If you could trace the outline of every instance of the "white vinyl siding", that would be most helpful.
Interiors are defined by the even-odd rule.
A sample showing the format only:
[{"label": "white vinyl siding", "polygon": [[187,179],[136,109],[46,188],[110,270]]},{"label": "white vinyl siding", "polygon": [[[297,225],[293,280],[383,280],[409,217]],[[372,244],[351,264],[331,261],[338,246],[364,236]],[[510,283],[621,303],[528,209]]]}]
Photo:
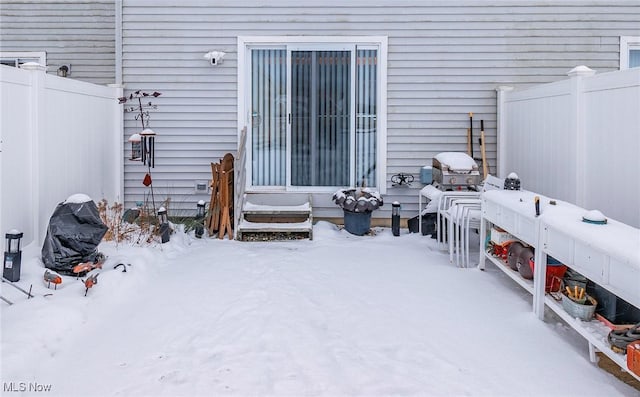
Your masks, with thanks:
[{"label": "white vinyl siding", "polygon": [[[249,84],[237,80],[237,37],[242,36],[388,36],[387,105],[386,202],[401,201],[403,210],[416,210],[419,169],[441,151],[465,151],[468,113],[474,112],[476,138],[479,134],[479,121],[484,118],[490,171],[496,172],[496,88],[501,85],[525,86],[565,79],[568,71],[582,63],[601,73],[619,69],[620,36],[640,36],[640,4],[637,0],[549,1],[422,1],[382,0],[378,1],[294,0],[251,1],[221,0],[215,2],[162,0],[144,2],[123,0],[123,76],[127,89],[157,90],[164,94],[157,100],[158,108],[151,116],[151,126],[158,134],[154,186],[171,196],[175,205],[195,210],[195,202],[208,196],[194,194],[194,182],[211,179],[209,163],[237,149],[238,126],[237,101],[238,84]],[[143,168],[128,162],[125,174],[127,205],[131,205],[148,190],[140,182],[144,174]],[[338,216],[337,207],[331,203],[329,195],[314,196],[314,216]],[[391,187],[390,177],[400,172],[416,175],[411,189]],[[211,50],[227,52],[223,65],[212,67],[202,56]],[[134,120],[126,120],[125,138],[138,130]],[[390,207],[385,206],[373,216],[388,218]]]},{"label": "white vinyl siding", "polygon": [[0,0],[0,50],[16,52],[46,52],[48,73],[55,74],[62,64],[71,65],[71,72],[68,77],[97,84],[109,84],[115,82],[115,0],[80,0],[76,1],[64,0],[53,1],[39,0]]}]

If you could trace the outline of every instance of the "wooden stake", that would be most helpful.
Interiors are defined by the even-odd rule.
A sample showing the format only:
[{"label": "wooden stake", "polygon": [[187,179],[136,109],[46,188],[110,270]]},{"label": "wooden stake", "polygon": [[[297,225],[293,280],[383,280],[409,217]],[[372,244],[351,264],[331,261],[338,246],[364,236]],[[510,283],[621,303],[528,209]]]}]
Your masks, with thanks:
[{"label": "wooden stake", "polygon": [[473,148],[473,112],[469,112],[469,119],[468,140],[468,152],[469,156],[473,158],[474,157]]},{"label": "wooden stake", "polygon": [[482,165],[483,173],[483,179],[487,179],[486,178],[488,174],[488,166],[486,156],[485,140],[484,125],[484,120],[481,120],[481,135],[480,139],[481,147]]}]

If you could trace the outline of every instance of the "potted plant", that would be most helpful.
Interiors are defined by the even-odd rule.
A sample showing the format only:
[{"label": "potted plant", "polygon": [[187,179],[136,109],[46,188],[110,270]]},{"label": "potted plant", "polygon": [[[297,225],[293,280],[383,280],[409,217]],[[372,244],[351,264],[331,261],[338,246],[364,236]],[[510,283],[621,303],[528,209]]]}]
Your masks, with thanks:
[{"label": "potted plant", "polygon": [[352,188],[348,189],[342,189],[335,192],[333,196],[333,201],[343,209],[344,217],[344,222],[345,228],[349,233],[360,236],[365,234],[369,231],[371,222],[371,213],[383,205],[383,201],[379,193],[366,188],[359,189]]}]

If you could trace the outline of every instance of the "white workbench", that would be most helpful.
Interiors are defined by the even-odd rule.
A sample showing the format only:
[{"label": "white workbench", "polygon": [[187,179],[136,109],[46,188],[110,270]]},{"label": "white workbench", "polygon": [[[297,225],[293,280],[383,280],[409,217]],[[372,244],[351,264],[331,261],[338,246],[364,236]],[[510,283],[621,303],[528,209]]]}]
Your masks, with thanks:
[{"label": "white workbench", "polygon": [[[487,259],[533,295],[533,310],[540,319],[544,318],[545,304],[588,341],[591,361],[595,361],[595,350],[602,351],[622,368],[628,371],[625,356],[612,351],[606,339],[608,329],[595,320],[586,322],[571,317],[553,297],[545,293],[545,281],[547,254],[553,257],[636,307],[640,307],[640,230],[611,219],[604,226],[583,222],[582,217],[587,210],[559,200],[552,206],[549,198],[540,195],[541,216],[536,217],[534,201],[535,193],[524,191],[513,191],[495,190],[486,192],[481,196],[482,204],[481,241],[483,246],[481,250],[479,268],[483,270]],[[491,224],[498,226],[535,248],[535,262],[534,281],[526,280],[502,262],[488,254],[484,246],[488,228]],[[639,380],[640,376],[631,374]]]}]

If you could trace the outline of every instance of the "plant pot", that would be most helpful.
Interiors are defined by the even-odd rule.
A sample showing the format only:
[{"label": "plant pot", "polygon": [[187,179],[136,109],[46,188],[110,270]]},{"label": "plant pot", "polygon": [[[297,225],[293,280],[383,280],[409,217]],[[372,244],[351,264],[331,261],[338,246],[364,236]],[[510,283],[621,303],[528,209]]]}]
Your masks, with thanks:
[{"label": "plant pot", "polygon": [[592,297],[586,294],[586,301],[590,304],[581,304],[576,302],[563,293],[562,296],[562,305],[565,311],[569,314],[574,318],[578,318],[584,321],[589,321],[593,318],[597,304],[597,301]]},{"label": "plant pot", "polygon": [[356,235],[361,236],[365,234],[370,230],[371,220],[371,212],[353,212],[344,210],[344,221],[345,229],[350,233]]}]

